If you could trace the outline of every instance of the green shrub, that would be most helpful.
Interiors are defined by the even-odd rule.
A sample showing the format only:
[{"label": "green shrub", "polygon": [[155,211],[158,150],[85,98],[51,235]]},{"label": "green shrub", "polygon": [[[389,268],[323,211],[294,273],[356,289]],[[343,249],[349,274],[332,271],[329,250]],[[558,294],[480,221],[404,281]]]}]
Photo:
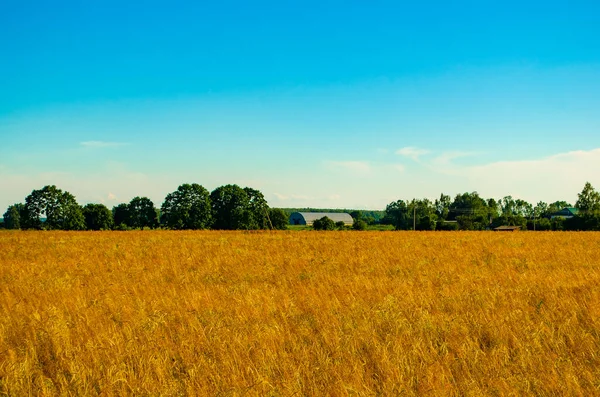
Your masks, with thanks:
[{"label": "green shrub", "polygon": [[335,230],[336,228],[336,223],[331,219],[325,216],[321,218],[314,221],[313,224],[313,229],[316,230]]},{"label": "green shrub", "polygon": [[355,219],[353,223],[352,228],[354,230],[362,231],[367,229],[367,223],[364,221],[360,219]]}]

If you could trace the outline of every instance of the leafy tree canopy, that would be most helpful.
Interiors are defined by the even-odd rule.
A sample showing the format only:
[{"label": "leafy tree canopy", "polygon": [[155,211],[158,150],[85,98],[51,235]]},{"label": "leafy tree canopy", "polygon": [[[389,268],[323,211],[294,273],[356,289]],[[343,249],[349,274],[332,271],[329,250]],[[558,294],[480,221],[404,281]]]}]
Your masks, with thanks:
[{"label": "leafy tree canopy", "polygon": [[152,201],[146,197],[134,197],[130,202],[128,206],[128,213],[129,217],[127,225],[133,228],[139,228],[143,229],[144,227],[155,228],[158,226],[158,218],[157,211]]},{"label": "leafy tree canopy", "polygon": [[278,230],[286,230],[289,222],[289,218],[285,211],[281,209],[277,208],[269,208],[269,216],[273,229]]},{"label": "leafy tree canopy", "polygon": [[439,199],[436,199],[434,203],[435,210],[437,217],[441,220],[445,220],[448,218],[450,206],[452,202],[450,196],[446,195],[442,193]]},{"label": "leafy tree canopy", "polygon": [[216,188],[210,196],[212,207],[212,212],[214,221],[213,228],[221,230],[242,230],[265,229],[271,227],[268,223],[268,205],[261,192],[257,190],[249,188],[242,188],[237,185],[227,185]]},{"label": "leafy tree canopy", "polygon": [[87,230],[108,230],[112,229],[114,225],[113,214],[105,205],[101,204],[88,204],[83,207],[83,213],[85,220]]},{"label": "leafy tree canopy", "polygon": [[393,225],[396,230],[405,230],[409,228],[408,206],[406,202],[402,200],[398,200],[391,203],[386,206],[385,215],[383,219],[381,223]]},{"label": "leafy tree canopy", "polygon": [[21,203],[17,203],[8,207],[7,211],[3,214],[4,224],[4,228],[9,229],[21,229],[21,221],[22,215],[25,210],[25,205]]},{"label": "leafy tree canopy", "polygon": [[[72,194],[68,192],[64,192],[53,185],[48,185],[39,190],[34,190],[25,200],[24,219],[22,219],[22,227],[28,228],[41,229],[76,230],[81,230],[85,229],[85,222],[81,208]],[[42,222],[42,216],[45,216],[46,220]]]},{"label": "leafy tree canopy", "polygon": [[367,222],[361,219],[354,219],[354,221],[352,227],[353,230],[362,231],[367,229]]},{"label": "leafy tree canopy", "polygon": [[193,184],[184,184],[178,187],[176,191],[168,194],[161,208],[161,221],[167,227],[173,229],[205,229],[210,227],[212,223],[212,212],[209,192],[201,185],[195,183]]},{"label": "leafy tree canopy", "polygon": [[126,203],[122,203],[115,206],[112,210],[114,223],[115,227],[120,229],[129,227],[130,222],[130,218],[129,205]]},{"label": "leafy tree canopy", "polygon": [[269,207],[263,194],[258,190],[247,187],[244,190],[248,196],[247,223],[247,229],[251,230],[260,229],[270,229],[268,214]]},{"label": "leafy tree canopy", "polygon": [[578,199],[576,203],[576,207],[583,213],[589,212],[600,211],[600,193],[598,193],[588,181],[586,183],[581,193],[578,194]]},{"label": "leafy tree canopy", "polygon": [[358,210],[354,210],[349,213],[353,220],[359,220],[363,219],[363,216],[362,211]]},{"label": "leafy tree canopy", "polygon": [[335,230],[336,228],[336,223],[331,219],[325,216],[321,218],[314,221],[312,226],[314,230]]}]

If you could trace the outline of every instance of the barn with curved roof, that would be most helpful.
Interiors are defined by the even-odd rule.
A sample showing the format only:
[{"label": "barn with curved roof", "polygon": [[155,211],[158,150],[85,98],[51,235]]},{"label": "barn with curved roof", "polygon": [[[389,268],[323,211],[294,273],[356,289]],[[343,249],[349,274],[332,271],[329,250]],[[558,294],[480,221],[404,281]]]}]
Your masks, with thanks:
[{"label": "barn with curved roof", "polygon": [[304,225],[311,226],[314,221],[322,218],[327,217],[331,219],[336,223],[342,221],[347,226],[351,226],[353,223],[353,218],[347,213],[336,213],[314,212],[295,212],[290,215],[289,221],[290,225]]}]

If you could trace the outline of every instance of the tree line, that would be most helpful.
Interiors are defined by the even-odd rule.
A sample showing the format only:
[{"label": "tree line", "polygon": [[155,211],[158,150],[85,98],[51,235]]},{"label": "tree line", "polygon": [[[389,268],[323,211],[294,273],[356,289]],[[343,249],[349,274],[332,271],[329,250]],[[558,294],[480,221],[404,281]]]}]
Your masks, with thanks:
[{"label": "tree line", "polygon": [[160,209],[147,197],[135,197],[128,203],[121,203],[110,209],[103,204],[88,204],[84,206],[79,205],[72,194],[53,185],[49,185],[34,191],[25,198],[25,202],[9,206],[4,215],[4,227],[8,229],[63,230],[120,230],[154,228],[160,227],[177,230],[188,230],[207,229],[232,230],[285,229],[288,223],[288,216],[283,210],[269,207],[262,193],[249,187],[242,188],[234,184],[221,186],[209,193],[202,185],[194,184],[181,184],[177,190],[167,195]]},{"label": "tree line", "polygon": [[[116,230],[164,228],[178,230],[212,229],[229,230],[287,229],[289,214],[282,209],[270,208],[261,192],[248,187],[242,188],[237,185],[223,185],[209,193],[202,185],[194,184],[181,184],[177,190],[167,195],[161,207],[157,208],[148,197],[135,197],[128,203],[121,203],[110,209],[103,204],[79,205],[73,195],[52,185],[34,191],[25,198],[25,202],[9,206],[4,215],[4,227],[10,229],[61,230]],[[534,205],[523,200],[507,196],[499,200],[482,198],[477,192],[457,194],[454,199],[444,194],[434,201],[428,199],[398,200],[387,205],[385,211],[350,211],[354,223],[353,230],[365,230],[370,225],[391,225],[397,230],[486,230],[501,226],[516,226],[530,230],[600,230],[600,195],[588,181],[580,193],[574,207],[566,201],[547,203],[541,201]],[[317,230],[345,229],[344,225],[336,224],[329,219],[321,219],[312,227]],[[562,209],[576,207],[576,215],[568,219],[551,216]]]},{"label": "tree line", "polygon": [[[384,216],[379,223],[392,225],[398,230],[486,230],[501,226],[518,226],[523,229],[534,230],[600,230],[600,193],[595,190],[588,181],[579,195],[574,207],[566,201],[558,201],[549,204],[541,201],[534,205],[523,200],[507,196],[499,200],[482,198],[477,192],[459,194],[452,200],[450,196],[441,194],[439,199],[433,201],[426,199],[408,201],[398,200],[387,205]],[[572,218],[552,217],[553,214],[565,208],[575,207],[576,214]]]}]

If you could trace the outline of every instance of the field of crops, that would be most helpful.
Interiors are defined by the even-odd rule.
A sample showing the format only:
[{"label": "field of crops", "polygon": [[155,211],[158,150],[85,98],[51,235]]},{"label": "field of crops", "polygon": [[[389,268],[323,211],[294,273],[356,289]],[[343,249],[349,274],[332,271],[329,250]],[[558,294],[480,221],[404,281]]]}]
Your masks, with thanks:
[{"label": "field of crops", "polygon": [[7,232],[0,233],[0,395],[324,395],[587,395],[600,394],[600,233],[382,232],[184,232],[162,231],[126,232]]}]

